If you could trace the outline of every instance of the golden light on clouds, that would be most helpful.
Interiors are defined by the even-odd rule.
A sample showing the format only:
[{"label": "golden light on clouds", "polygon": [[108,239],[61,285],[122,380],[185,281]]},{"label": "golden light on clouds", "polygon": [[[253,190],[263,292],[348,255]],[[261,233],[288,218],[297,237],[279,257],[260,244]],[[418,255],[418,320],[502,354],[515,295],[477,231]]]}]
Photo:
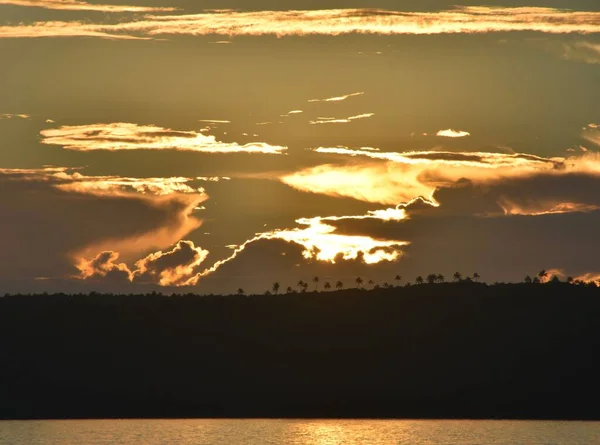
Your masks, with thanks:
[{"label": "golden light on clouds", "polygon": [[0,0],[0,5],[9,5],[59,10],[88,11],[113,12],[168,12],[175,11],[177,8],[165,7],[150,7],[123,5],[95,4],[80,0]]},{"label": "golden light on clouds", "polygon": [[341,119],[328,117],[319,117],[315,120],[309,121],[309,124],[313,125],[322,124],[332,124],[345,123],[349,123],[355,120],[365,119],[372,117],[376,114],[374,113],[365,113],[363,114],[357,115],[346,118]]},{"label": "golden light on clouds", "polygon": [[352,97],[364,95],[366,93],[362,92],[354,92],[356,93],[352,93],[340,96],[332,97],[321,99],[312,99],[308,101],[309,103],[318,102],[340,102]]},{"label": "golden light on clouds", "polygon": [[452,129],[448,129],[446,130],[442,130],[438,131],[436,135],[440,137],[456,138],[460,138],[470,136],[470,133],[465,131],[457,131]]},{"label": "golden light on clouds", "polygon": [[[165,15],[145,15],[142,19],[109,24],[78,22],[41,22],[4,26],[0,27],[0,38],[83,36],[107,38],[152,38],[165,35],[205,35],[250,36],[273,35],[281,37],[290,36],[325,35],[333,36],[349,34],[412,35],[463,33],[471,34],[478,33],[525,31],[559,34],[571,33],[588,34],[600,32],[600,13],[549,8],[523,7],[513,8],[464,6],[437,12],[418,12],[371,9],[294,10],[282,11],[247,11],[218,10],[197,14]],[[58,4],[62,2],[48,0],[47,4]],[[71,4],[83,4],[72,0]]]},{"label": "golden light on clouds", "polygon": [[133,150],[171,150],[226,154],[233,153],[282,154],[288,147],[272,145],[261,142],[249,143],[243,145],[218,141],[215,136],[193,131],[177,131],[153,125],[141,125],[130,123],[112,123],[108,124],[96,124],[73,126],[64,126],[54,129],[46,129],[39,132],[43,137],[41,142],[48,145],[57,145],[69,150],[85,151],[106,150],[110,151]]},{"label": "golden light on clouds", "polygon": [[[532,177],[543,174],[550,175],[564,175],[572,173],[600,174],[600,159],[597,154],[587,153],[580,157],[564,158],[546,158],[524,154],[473,152],[462,153],[456,152],[382,152],[373,148],[354,150],[340,147],[315,149],[317,153],[336,154],[348,157],[352,162],[320,165],[282,176],[280,180],[286,184],[301,191],[339,197],[349,197],[357,200],[388,205],[398,205],[422,196],[427,201],[435,204],[434,193],[438,187],[453,187],[461,180],[466,179],[477,185],[493,184],[512,179]],[[580,211],[584,208],[571,203],[557,203],[544,207],[544,211]],[[517,206],[511,206],[507,213],[518,212]],[[372,160],[358,162],[355,157],[364,157]]]},{"label": "golden light on clouds", "polygon": [[554,214],[558,214],[582,212],[585,213],[600,210],[600,206],[591,204],[568,202],[558,202],[554,200],[531,201],[524,203],[516,202],[508,198],[502,198],[496,202],[503,210],[506,215],[523,215],[536,216]]}]

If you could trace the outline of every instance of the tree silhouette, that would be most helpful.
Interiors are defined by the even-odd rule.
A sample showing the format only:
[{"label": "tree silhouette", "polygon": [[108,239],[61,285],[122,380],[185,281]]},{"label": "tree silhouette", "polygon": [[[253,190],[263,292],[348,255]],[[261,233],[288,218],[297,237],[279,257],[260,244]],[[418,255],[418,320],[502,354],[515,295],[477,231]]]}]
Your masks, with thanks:
[{"label": "tree silhouette", "polygon": [[237,293],[239,295],[244,295],[245,293],[243,289],[242,288],[238,288]]},{"label": "tree silhouette", "polygon": [[443,274],[438,274],[437,276],[437,280],[441,283],[444,283],[445,282],[445,278]]},{"label": "tree silhouette", "polygon": [[571,276],[568,276],[567,278],[567,282],[571,284],[573,284],[574,280],[575,279]]},{"label": "tree silhouette", "polygon": [[532,280],[531,276],[527,275],[524,279],[524,282],[528,284],[531,284],[533,280]]},{"label": "tree silhouette", "polygon": [[415,283],[418,284],[423,284],[424,282],[424,280],[422,276],[417,276],[415,280]]},{"label": "tree silhouette", "polygon": [[459,282],[462,280],[462,274],[459,272],[455,272],[453,276],[454,281]]},{"label": "tree silhouette", "polygon": [[328,290],[331,289],[332,286],[331,285],[329,282],[325,282],[324,287],[324,289]]},{"label": "tree silhouette", "polygon": [[544,282],[544,281],[548,276],[548,274],[546,270],[542,270],[538,273],[539,283]]},{"label": "tree silhouette", "polygon": [[358,287],[359,289],[363,283],[363,279],[361,277],[357,277],[356,280],[355,280]]},{"label": "tree silhouette", "polygon": [[303,280],[299,280],[297,283],[297,287],[300,289],[304,288],[304,284],[305,284]]},{"label": "tree silhouette", "polygon": [[373,288],[374,284],[374,281],[373,280],[369,280],[368,283],[369,287]]},{"label": "tree silhouette", "polygon": [[293,293],[293,290],[291,286],[288,286],[286,290],[286,293],[291,294],[289,293]]},{"label": "tree silhouette", "polygon": [[473,280],[477,282],[480,277],[480,276],[476,271],[473,275]]},{"label": "tree silhouette", "polygon": [[342,281],[337,281],[336,286],[337,289],[343,289],[344,286]]},{"label": "tree silhouette", "polygon": [[318,276],[315,276],[313,279],[314,284],[315,282],[315,290],[318,290],[318,284],[320,280]]},{"label": "tree silhouette", "polygon": [[426,278],[427,283],[430,284],[434,284],[437,280],[437,275],[435,274],[429,274]]},{"label": "tree silhouette", "polygon": [[301,291],[305,293],[306,292],[308,287],[308,283],[304,282],[303,281],[302,288],[304,289]]},{"label": "tree silhouette", "polygon": [[395,279],[397,283],[398,288],[400,286],[400,282],[402,278],[399,274],[395,276]]},{"label": "tree silhouette", "polygon": [[280,288],[280,283],[278,282],[274,282],[272,286],[272,290],[275,295],[277,295]]}]

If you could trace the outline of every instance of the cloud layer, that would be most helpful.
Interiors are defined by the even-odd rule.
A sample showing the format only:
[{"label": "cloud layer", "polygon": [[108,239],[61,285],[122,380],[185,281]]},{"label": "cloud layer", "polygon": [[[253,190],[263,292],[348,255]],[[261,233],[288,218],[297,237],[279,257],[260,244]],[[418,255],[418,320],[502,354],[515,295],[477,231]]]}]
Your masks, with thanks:
[{"label": "cloud layer", "polygon": [[[177,15],[147,15],[138,20],[107,24],[76,22],[41,22],[0,27],[0,38],[79,36],[110,38],[151,38],[168,35],[207,35],[250,36],[273,35],[281,37],[290,36],[325,35],[333,36],[349,34],[408,35],[463,33],[470,34],[482,33],[524,31],[558,34],[574,33],[589,34],[600,32],[600,13],[549,8],[525,7],[508,8],[477,6],[467,6],[438,12],[409,12],[375,9],[348,9],[281,11],[256,11],[246,12],[223,10],[199,14]],[[49,0],[48,4],[58,4]]]}]

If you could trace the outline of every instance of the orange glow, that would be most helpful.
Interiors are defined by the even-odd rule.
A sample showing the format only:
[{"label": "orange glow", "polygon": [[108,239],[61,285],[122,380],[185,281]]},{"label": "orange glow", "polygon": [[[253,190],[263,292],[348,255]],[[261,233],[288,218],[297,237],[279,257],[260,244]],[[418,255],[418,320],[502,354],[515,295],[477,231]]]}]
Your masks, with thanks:
[{"label": "orange glow", "polygon": [[[543,158],[535,155],[478,152],[453,152],[435,151],[398,153],[394,152],[384,152],[371,148],[365,148],[354,150],[343,147],[325,148],[314,149],[317,153],[336,154],[347,157],[346,163],[341,165],[325,164],[282,176],[280,180],[288,185],[302,191],[340,197],[348,197],[363,201],[391,205],[396,205],[422,196],[426,201],[436,204],[432,194],[440,187],[453,187],[462,179],[466,179],[477,185],[489,185],[514,178],[524,178],[542,174],[551,175],[563,175],[573,173],[583,173],[593,175],[600,175],[600,155],[592,153],[585,153],[581,156],[568,158]],[[580,211],[584,209],[583,205],[555,202],[549,208],[558,211]],[[360,163],[353,160],[359,156],[372,160]]]},{"label": "orange glow", "polygon": [[585,213],[600,210],[600,206],[581,203],[547,201],[529,202],[525,204],[516,203],[506,198],[502,198],[498,203],[506,215],[527,215],[534,216],[552,214],[559,214],[581,212]]}]

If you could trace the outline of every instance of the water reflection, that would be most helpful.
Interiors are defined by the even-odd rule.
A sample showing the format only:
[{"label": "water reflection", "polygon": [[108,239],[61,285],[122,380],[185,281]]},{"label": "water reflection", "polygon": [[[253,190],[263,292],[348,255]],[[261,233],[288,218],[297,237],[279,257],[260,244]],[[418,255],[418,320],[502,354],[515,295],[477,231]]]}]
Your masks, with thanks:
[{"label": "water reflection", "polygon": [[443,444],[464,445],[545,445],[550,444],[573,445],[600,444],[600,422],[526,422],[504,421],[429,421],[317,420],[102,420],[98,421],[30,421],[24,422],[0,421],[0,445],[158,445],[167,444],[190,445],[343,445],[439,445]]}]

